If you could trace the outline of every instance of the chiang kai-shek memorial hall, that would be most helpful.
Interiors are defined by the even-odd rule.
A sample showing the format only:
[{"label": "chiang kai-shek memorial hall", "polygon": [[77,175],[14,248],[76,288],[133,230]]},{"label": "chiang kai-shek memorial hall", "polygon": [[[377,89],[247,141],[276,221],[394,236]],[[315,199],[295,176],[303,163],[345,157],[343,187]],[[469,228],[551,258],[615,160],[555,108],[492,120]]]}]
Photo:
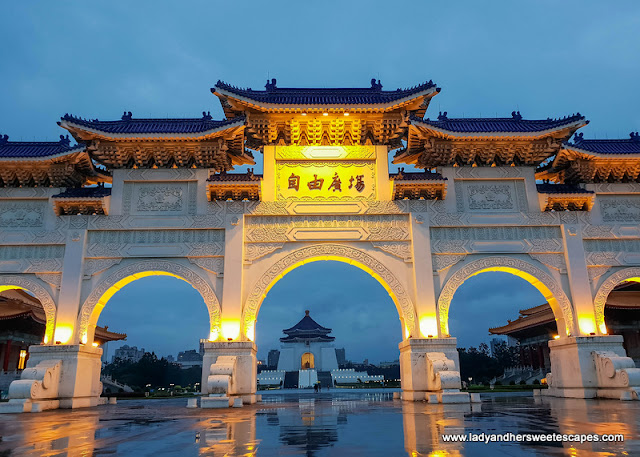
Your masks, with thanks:
[{"label": "chiang kai-shek memorial hall", "polygon": [[[206,342],[202,383],[204,407],[256,401],[256,364],[255,325],[263,299],[273,285],[295,267],[318,260],[337,260],[361,268],[379,281],[394,301],[402,327],[399,343],[403,400],[469,401],[460,384],[456,338],[448,332],[449,308],[456,289],[469,277],[488,271],[508,272],[525,279],[542,293],[554,313],[558,336],[549,343],[551,367],[546,394],[563,397],[637,399],[640,374],[622,347],[622,336],[608,335],[603,310],[609,293],[622,282],[640,280],[640,136],[614,140],[587,139],[575,132],[589,122],[581,115],[531,120],[516,112],[503,118],[449,118],[446,112],[435,115],[427,108],[440,89],[430,81],[408,89],[386,90],[374,79],[369,87],[330,89],[281,88],[271,79],[263,90],[242,89],[220,81],[211,90],[221,103],[226,119],[216,120],[209,114],[187,119],[141,119],[126,111],[120,119],[105,121],[66,114],[57,123],[70,134],[55,142],[21,142],[0,136],[0,290],[26,289],[41,302],[47,319],[43,344],[30,347],[27,367],[9,389],[10,400],[2,410],[22,411],[90,406],[100,402],[100,348],[94,346],[99,314],[118,290],[142,276],[165,275],[183,279],[202,294],[210,315],[210,335]],[[253,164],[255,153],[264,155],[263,173],[232,173],[234,166]],[[389,172],[389,154],[393,163],[412,165],[421,171]]]}]

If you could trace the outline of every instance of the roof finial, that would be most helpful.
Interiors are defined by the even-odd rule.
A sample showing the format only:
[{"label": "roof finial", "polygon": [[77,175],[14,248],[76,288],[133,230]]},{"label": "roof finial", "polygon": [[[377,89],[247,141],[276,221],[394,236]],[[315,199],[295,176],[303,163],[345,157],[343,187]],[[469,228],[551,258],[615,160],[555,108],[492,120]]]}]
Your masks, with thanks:
[{"label": "roof finial", "polygon": [[441,121],[448,120],[447,116],[447,112],[446,111],[444,112],[439,112],[438,119],[439,120]]},{"label": "roof finial", "polygon": [[310,311],[309,310],[305,310],[305,316],[309,316]]},{"label": "roof finial", "polygon": [[210,115],[210,111],[208,112],[203,111],[202,113],[203,115],[203,120],[212,120],[212,116]]},{"label": "roof finial", "polygon": [[371,89],[375,90],[379,90],[378,91],[382,89],[382,85],[380,81],[381,80],[375,80],[377,79],[373,78],[371,80]]},{"label": "roof finial", "polygon": [[6,133],[5,135],[0,135],[0,144],[4,144],[8,142],[9,137]]},{"label": "roof finial", "polygon": [[266,90],[267,91],[269,92],[277,88],[276,83],[276,78],[272,78],[270,83],[268,79],[267,82],[265,86]]},{"label": "roof finial", "polygon": [[61,145],[68,146],[70,145],[70,140],[68,135],[65,137],[64,135],[60,135],[60,140],[59,142]]},{"label": "roof finial", "polygon": [[522,117],[519,111],[512,111],[512,118],[515,120],[522,120]]},{"label": "roof finial", "polygon": [[121,119],[127,121],[131,120],[132,118],[132,113],[130,111],[128,112],[125,111]]},{"label": "roof finial", "polygon": [[639,132],[631,132],[630,135],[631,140],[633,141],[640,142],[640,136]]},{"label": "roof finial", "polygon": [[575,142],[573,143],[578,143],[582,141],[583,139],[583,135],[585,135],[581,132],[582,133],[575,133],[573,141]]}]

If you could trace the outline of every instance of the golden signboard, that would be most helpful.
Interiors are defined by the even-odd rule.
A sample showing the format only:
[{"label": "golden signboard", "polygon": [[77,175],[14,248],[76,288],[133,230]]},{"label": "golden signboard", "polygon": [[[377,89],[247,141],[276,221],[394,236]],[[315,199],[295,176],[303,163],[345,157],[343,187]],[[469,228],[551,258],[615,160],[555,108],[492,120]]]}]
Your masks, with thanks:
[{"label": "golden signboard", "polygon": [[367,146],[312,146],[308,147],[292,146],[289,147],[279,147],[276,156],[276,195],[278,200],[311,200],[315,201],[354,200],[376,199],[375,148]]}]

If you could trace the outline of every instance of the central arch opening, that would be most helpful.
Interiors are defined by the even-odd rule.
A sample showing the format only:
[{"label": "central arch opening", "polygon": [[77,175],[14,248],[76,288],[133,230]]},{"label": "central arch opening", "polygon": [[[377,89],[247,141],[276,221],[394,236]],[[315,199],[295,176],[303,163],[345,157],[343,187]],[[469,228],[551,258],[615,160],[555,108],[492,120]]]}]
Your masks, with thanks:
[{"label": "central arch opening", "polygon": [[394,300],[377,279],[356,266],[333,260],[318,260],[299,266],[280,277],[267,293],[259,309],[255,333],[259,363],[258,387],[312,387],[316,384],[328,387],[341,385],[388,381],[399,379],[398,344],[405,336]]}]

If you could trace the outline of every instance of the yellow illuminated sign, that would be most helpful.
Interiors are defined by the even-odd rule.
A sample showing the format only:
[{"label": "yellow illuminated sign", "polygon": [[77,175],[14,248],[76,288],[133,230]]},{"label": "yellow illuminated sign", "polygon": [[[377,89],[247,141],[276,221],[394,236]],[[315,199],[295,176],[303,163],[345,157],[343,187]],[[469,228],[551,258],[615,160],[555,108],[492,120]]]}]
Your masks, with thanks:
[{"label": "yellow illuminated sign", "polygon": [[376,154],[375,147],[371,146],[282,146],[276,148],[276,199],[281,200],[304,200],[319,201],[376,199],[376,181],[375,166]]}]

